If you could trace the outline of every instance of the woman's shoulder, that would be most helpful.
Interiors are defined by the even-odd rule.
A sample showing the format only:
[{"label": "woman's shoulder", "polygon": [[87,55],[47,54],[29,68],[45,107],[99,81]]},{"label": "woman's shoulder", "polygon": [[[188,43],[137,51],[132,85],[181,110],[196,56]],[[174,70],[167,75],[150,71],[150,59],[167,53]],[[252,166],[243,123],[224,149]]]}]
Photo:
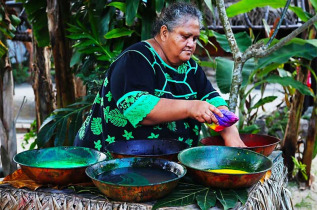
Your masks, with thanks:
[{"label": "woman's shoulder", "polygon": [[132,52],[140,53],[146,56],[149,56],[151,54],[149,48],[148,44],[146,42],[140,41],[142,42],[138,42],[134,44],[133,44],[124,50],[122,53],[126,53],[129,52],[134,53]]}]

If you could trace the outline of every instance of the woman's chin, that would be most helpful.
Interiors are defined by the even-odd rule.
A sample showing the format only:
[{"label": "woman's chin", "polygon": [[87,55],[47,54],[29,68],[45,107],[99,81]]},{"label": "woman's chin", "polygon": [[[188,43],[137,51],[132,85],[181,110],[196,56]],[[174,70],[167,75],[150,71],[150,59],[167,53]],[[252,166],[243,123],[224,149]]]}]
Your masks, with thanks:
[{"label": "woman's chin", "polygon": [[188,61],[188,59],[189,61],[191,57],[191,53],[190,55],[183,56],[182,55],[181,60],[183,63]]}]

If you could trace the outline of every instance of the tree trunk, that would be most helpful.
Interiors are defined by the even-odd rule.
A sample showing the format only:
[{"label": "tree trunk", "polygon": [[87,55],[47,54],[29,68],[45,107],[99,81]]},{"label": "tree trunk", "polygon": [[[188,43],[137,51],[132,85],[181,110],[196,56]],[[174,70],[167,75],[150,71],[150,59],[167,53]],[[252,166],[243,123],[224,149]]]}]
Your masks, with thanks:
[{"label": "tree trunk", "polygon": [[3,170],[5,176],[15,171],[17,168],[16,164],[13,161],[13,157],[17,152],[17,147],[16,134],[15,123],[13,114],[13,92],[14,88],[13,81],[13,77],[11,67],[9,61],[8,54],[1,59],[0,64],[0,124],[0,128],[1,150],[1,159]]},{"label": "tree trunk", "polygon": [[32,71],[33,84],[32,85],[35,96],[36,109],[36,113],[37,129],[39,129],[41,125],[47,116],[52,113],[55,108],[55,98],[53,92],[51,76],[50,71],[50,62],[51,52],[48,47],[38,47],[37,42],[34,45],[34,63]]},{"label": "tree trunk", "polygon": [[47,0],[47,10],[50,39],[54,59],[55,71],[55,79],[57,92],[56,99],[57,104],[57,108],[65,107],[70,104],[75,102],[75,92],[74,77],[70,67],[71,50],[69,41],[66,35],[67,22],[69,22],[70,6],[69,0]]},{"label": "tree trunk", "polygon": [[306,184],[309,185],[310,179],[311,170],[312,158],[314,149],[315,141],[317,133],[317,125],[316,121],[317,115],[317,101],[315,97],[314,104],[312,112],[312,115],[309,122],[308,130],[308,134],[306,139],[304,151],[303,156],[303,161],[302,161],[306,166],[306,171],[308,178],[308,180],[306,180]]},{"label": "tree trunk", "polygon": [[[306,138],[305,146],[303,154],[303,158],[302,162],[306,165],[306,172],[308,176],[308,180],[306,180],[306,183],[309,187],[311,170],[312,159],[315,143],[316,145],[317,131],[317,121],[316,123],[317,117],[317,92],[316,94],[317,88],[317,81],[315,81],[311,84],[313,84],[312,88],[313,88],[315,92],[314,103],[311,117],[309,123],[308,130],[308,134]],[[315,74],[317,71],[316,72],[317,63],[317,59],[314,59],[311,66],[314,71],[315,69]]]},{"label": "tree trunk", "polygon": [[[283,154],[284,158],[284,162],[288,169],[289,177],[291,177],[294,168],[294,164],[291,157],[295,157],[295,153],[297,148],[298,133],[300,120],[302,113],[304,97],[297,89],[294,96],[292,99],[293,100],[291,106],[290,113],[282,145]],[[306,68],[300,68],[297,75],[297,81],[299,81],[305,84],[307,79],[308,71]]]}]

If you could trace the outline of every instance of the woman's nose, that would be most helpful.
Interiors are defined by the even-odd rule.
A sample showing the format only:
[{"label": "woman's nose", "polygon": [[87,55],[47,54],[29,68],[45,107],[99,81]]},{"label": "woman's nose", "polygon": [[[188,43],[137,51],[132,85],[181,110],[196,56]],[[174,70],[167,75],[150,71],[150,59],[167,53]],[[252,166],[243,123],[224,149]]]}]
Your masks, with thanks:
[{"label": "woman's nose", "polygon": [[190,47],[195,47],[196,43],[196,39],[195,41],[194,38],[192,39],[188,39],[187,46]]}]

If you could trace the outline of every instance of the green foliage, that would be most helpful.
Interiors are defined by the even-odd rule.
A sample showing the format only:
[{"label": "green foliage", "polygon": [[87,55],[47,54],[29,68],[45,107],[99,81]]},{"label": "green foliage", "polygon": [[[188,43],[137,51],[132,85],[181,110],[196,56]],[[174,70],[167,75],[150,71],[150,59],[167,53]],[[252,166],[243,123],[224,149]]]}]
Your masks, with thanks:
[{"label": "green foliage", "polygon": [[0,58],[5,55],[8,50],[8,49],[2,41],[0,39]]},{"label": "green foliage", "polygon": [[312,60],[313,58],[317,57],[317,51],[316,46],[315,46],[311,44],[305,44],[303,45],[292,42],[275,51],[270,55],[260,59],[259,60],[257,68],[262,68],[272,63],[276,63],[281,64],[288,62],[288,60],[292,57],[299,57],[304,58],[308,60]]},{"label": "green foliage", "polygon": [[[239,91],[240,102],[239,109],[239,130],[243,130],[243,125],[252,125],[257,118],[258,112],[260,108],[264,109],[264,105],[270,103],[277,98],[274,96],[264,97],[264,95],[266,84],[279,84],[283,86],[285,90],[289,90],[292,94],[292,90],[298,90],[303,94],[313,96],[313,92],[305,85],[293,78],[293,75],[285,74],[283,70],[280,69],[286,62],[295,68],[297,65],[301,65],[301,61],[297,60],[294,60],[294,57],[302,57],[307,59],[311,59],[317,55],[317,49],[314,41],[307,42],[306,40],[296,39],[280,49],[268,56],[257,60],[249,59],[244,65],[242,71],[242,77],[243,79],[241,87]],[[215,60],[217,64],[216,71],[216,78],[217,84],[222,93],[229,93],[230,91],[232,79],[232,72],[234,67],[234,63],[232,60],[217,57]],[[260,99],[255,100],[255,96],[251,97],[252,92],[256,87],[260,87],[261,91]],[[274,124],[274,130],[276,127]]]},{"label": "green foliage", "polygon": [[200,185],[185,182],[181,182],[177,186],[172,193],[161,199],[156,202],[153,207],[153,210],[158,208],[174,206],[178,207],[180,206],[184,206],[197,203],[201,210],[205,210],[215,206],[217,199],[221,203],[224,209],[228,209],[234,207],[239,200],[244,204],[248,197],[248,192],[244,189],[238,190],[234,190],[214,189]]},{"label": "green foliage", "polygon": [[229,6],[226,10],[228,17],[234,17],[234,16],[248,12],[257,7],[264,7],[269,6],[275,8],[281,8],[285,6],[286,1],[284,0],[262,0],[252,1],[246,0],[242,0],[238,2]]},{"label": "green foliage", "polygon": [[301,173],[303,176],[305,180],[309,180],[308,179],[306,172],[306,165],[302,163],[294,157],[292,157],[292,160],[294,164],[294,169],[292,173],[293,177],[294,176],[298,173]]},{"label": "green foliage", "polygon": [[44,147],[48,141],[52,138],[54,138],[54,146],[60,146],[64,145],[67,146],[73,145],[73,141],[77,132],[81,126],[83,121],[82,122],[83,116],[90,107],[92,103],[93,99],[92,97],[85,97],[83,100],[70,105],[67,107],[54,110],[52,114],[42,123],[40,130],[37,137],[36,143],[39,148]]},{"label": "green foliage", "polygon": [[[288,120],[289,113],[289,109],[286,107],[282,108],[284,109],[278,109],[269,114],[265,119],[266,126],[268,129],[268,135],[274,136],[278,138],[279,138],[284,135]],[[278,134],[276,133],[281,132],[281,136],[276,135]]]},{"label": "green foliage", "polygon": [[[14,81],[16,84],[20,84],[26,82],[29,77],[30,76],[28,72],[29,68],[25,66],[20,65],[19,64],[17,68],[13,68],[13,75]],[[15,67],[14,65],[13,67]]]},{"label": "green foliage", "polygon": [[314,148],[313,150],[312,159],[314,159],[316,157],[317,153],[317,135],[315,138]]},{"label": "green foliage", "polygon": [[[252,41],[249,35],[245,32],[240,32],[235,34],[234,35],[234,36],[237,42],[238,47],[241,52],[244,52],[252,43]],[[224,34],[220,34],[216,32],[213,32],[213,34],[223,50],[227,52],[231,52],[231,50],[227,39],[225,35]]]},{"label": "green foliage", "polygon": [[13,14],[7,14],[7,12],[5,7],[6,6],[1,4],[0,7],[0,58],[1,58],[7,53],[8,49],[4,40],[5,40],[5,38],[11,39],[15,36],[14,34],[16,30],[16,27],[20,24],[21,20]]},{"label": "green foliage", "polygon": [[[37,124],[35,119],[31,124],[30,129],[30,131],[25,134],[22,142],[21,143],[21,147],[24,149],[26,149],[26,145],[30,144],[30,147],[27,149],[31,149],[30,150],[35,148],[37,136]],[[32,140],[32,144],[31,142]]]},{"label": "green foliage", "polygon": [[260,131],[260,127],[259,129],[258,125],[254,124],[253,125],[245,126],[241,129],[240,128],[239,133],[244,134],[256,134]]},{"label": "green foliage", "polygon": [[33,27],[33,33],[39,47],[42,47],[47,46],[50,44],[49,42],[48,21],[46,10],[47,5],[46,1],[28,0],[20,0],[23,4],[27,14],[28,15],[28,19],[31,23]]},{"label": "green foliage", "polygon": [[313,207],[315,203],[316,202],[314,198],[313,199],[310,193],[309,193],[306,197],[302,198],[302,200],[298,203],[295,204],[295,207],[298,208],[310,209],[314,209]]}]

